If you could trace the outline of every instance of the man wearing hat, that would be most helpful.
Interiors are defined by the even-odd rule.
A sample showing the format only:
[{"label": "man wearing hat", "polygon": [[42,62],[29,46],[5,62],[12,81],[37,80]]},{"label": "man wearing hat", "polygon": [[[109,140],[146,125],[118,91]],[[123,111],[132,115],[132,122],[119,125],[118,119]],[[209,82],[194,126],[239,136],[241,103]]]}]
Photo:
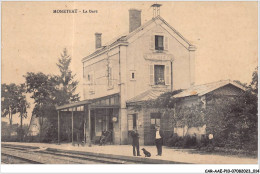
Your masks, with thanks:
[{"label": "man wearing hat", "polygon": [[158,125],[157,124],[155,128],[156,128],[155,140],[155,144],[157,149],[157,155],[155,156],[161,156],[162,154],[163,137],[164,135],[163,136],[163,132],[164,131],[160,130],[160,126]]}]

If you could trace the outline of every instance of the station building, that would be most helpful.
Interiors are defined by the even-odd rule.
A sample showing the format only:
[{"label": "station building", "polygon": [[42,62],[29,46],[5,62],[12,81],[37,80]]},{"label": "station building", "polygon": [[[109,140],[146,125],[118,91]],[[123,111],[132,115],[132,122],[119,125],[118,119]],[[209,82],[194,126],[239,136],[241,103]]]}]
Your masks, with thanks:
[{"label": "station building", "polygon": [[[139,111],[135,110],[133,106],[139,102],[150,99],[154,99],[164,92],[180,89],[188,89],[195,83],[195,47],[159,15],[155,13],[152,19],[142,25],[141,18],[141,11],[136,9],[129,9],[129,31],[126,35],[121,35],[110,43],[102,46],[102,35],[107,33],[95,33],[95,44],[96,50],[91,54],[82,59],[83,69],[83,81],[84,85],[83,94],[83,100],[78,102],[56,107],[58,114],[58,137],[60,137],[61,130],[66,114],[71,122],[72,142],[79,139],[88,142],[93,141],[101,136],[102,131],[107,130],[113,130],[113,144],[130,144],[129,133],[136,126],[140,135],[140,144],[153,144],[154,125],[161,125],[163,129],[167,130],[167,120],[161,121],[159,111],[151,111],[147,112],[143,110]],[[74,130],[79,130],[77,134]]]}]

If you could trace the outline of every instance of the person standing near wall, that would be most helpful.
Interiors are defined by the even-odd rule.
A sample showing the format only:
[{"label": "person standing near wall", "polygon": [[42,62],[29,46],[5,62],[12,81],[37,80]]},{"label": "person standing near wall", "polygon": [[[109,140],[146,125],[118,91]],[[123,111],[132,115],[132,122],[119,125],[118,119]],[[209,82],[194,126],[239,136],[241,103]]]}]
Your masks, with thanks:
[{"label": "person standing near wall", "polygon": [[213,138],[213,134],[211,134],[213,133],[209,134],[208,139],[209,137],[209,150],[212,151],[214,150],[214,145]]},{"label": "person standing near wall", "polygon": [[155,156],[162,156],[162,152],[163,138],[164,134],[163,136],[163,132],[164,131],[160,130],[160,126],[156,126],[155,128],[156,128],[155,140],[155,144],[157,149],[157,155]]},{"label": "person standing near wall", "polygon": [[[137,129],[135,126],[132,132],[131,131],[132,140],[133,152],[133,156],[136,156],[136,152],[137,150],[137,156],[142,156],[140,155],[139,144],[139,135],[137,131]],[[136,148],[136,151],[135,150]]]}]

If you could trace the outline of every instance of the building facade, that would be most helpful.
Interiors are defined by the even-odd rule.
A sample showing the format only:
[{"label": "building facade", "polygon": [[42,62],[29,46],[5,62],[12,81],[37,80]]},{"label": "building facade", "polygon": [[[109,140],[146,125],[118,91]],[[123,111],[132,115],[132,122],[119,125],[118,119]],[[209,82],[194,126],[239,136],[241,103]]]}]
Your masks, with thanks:
[{"label": "building facade", "polygon": [[[57,107],[57,111],[71,111],[74,118],[73,111],[81,111],[85,113],[84,124],[84,133],[85,141],[97,139],[101,136],[102,131],[111,130],[113,133],[113,144],[128,144],[130,140],[129,137],[129,132],[136,126],[141,137],[144,137],[149,130],[150,124],[161,124],[156,122],[156,114],[153,115],[154,119],[144,119],[144,113],[138,113],[130,107],[131,102],[145,93],[144,98],[149,99],[159,95],[165,92],[180,89],[186,89],[192,86],[195,81],[195,47],[191,44],[159,15],[155,16],[149,21],[141,26],[141,11],[136,9],[129,9],[129,33],[121,36],[106,45],[102,45],[102,33],[95,33],[96,43],[95,41],[96,50],[91,54],[82,59],[83,67],[83,85],[84,83],[83,96],[84,100],[80,102]],[[145,138],[140,138],[140,144],[145,144]],[[153,139],[150,133],[148,139]]]}]

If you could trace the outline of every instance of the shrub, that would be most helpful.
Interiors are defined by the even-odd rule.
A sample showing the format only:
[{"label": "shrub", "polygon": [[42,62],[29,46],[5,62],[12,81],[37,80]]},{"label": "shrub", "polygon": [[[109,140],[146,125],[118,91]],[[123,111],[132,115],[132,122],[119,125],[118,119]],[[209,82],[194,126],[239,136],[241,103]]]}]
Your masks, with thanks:
[{"label": "shrub", "polygon": [[167,147],[168,145],[170,147],[175,146],[176,142],[178,142],[180,137],[179,138],[177,134],[174,134],[166,140]]},{"label": "shrub", "polygon": [[190,136],[188,135],[184,137],[180,137],[176,134],[172,134],[174,135],[170,137],[167,142],[167,145],[171,147],[180,147],[184,148],[195,147],[197,145],[197,141],[195,136]]},{"label": "shrub", "polygon": [[190,136],[188,135],[184,137],[183,142],[183,147],[188,148],[189,147],[193,147],[197,145],[196,138],[195,136]]}]

